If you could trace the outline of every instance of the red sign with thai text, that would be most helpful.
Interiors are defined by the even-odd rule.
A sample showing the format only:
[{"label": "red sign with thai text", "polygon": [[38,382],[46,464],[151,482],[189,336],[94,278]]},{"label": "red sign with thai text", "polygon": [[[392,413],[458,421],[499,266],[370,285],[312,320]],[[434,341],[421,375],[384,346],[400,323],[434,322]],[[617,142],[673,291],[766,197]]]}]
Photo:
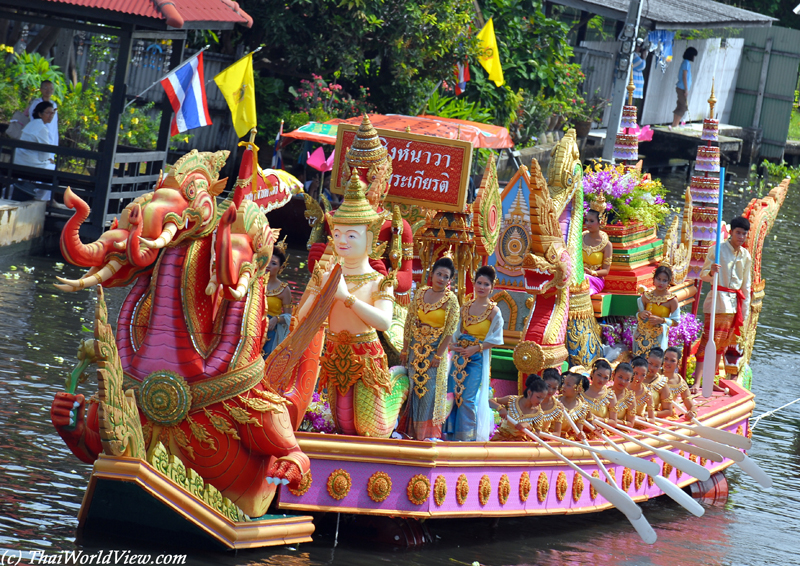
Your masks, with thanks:
[{"label": "red sign with thai text", "polygon": [[[410,204],[444,211],[463,212],[466,202],[472,156],[472,145],[469,141],[452,140],[409,133],[378,129],[377,132],[392,161],[392,174],[389,191],[386,200],[390,202]],[[353,143],[357,130],[355,126],[340,124],[338,128],[335,161],[332,173],[332,191],[342,194],[348,180],[343,175],[344,156]]]}]

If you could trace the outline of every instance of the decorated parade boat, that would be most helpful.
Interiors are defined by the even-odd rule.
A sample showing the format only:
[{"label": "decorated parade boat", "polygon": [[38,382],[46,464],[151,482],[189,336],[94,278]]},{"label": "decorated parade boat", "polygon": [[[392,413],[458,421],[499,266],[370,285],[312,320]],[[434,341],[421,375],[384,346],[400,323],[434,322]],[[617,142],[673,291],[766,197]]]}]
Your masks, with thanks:
[{"label": "decorated parade boat", "polygon": [[[64,202],[77,211],[61,235],[65,259],[88,270],[80,280],[62,280],[59,288],[68,292],[97,287],[95,338],[81,345],[78,366],[52,405],[53,424],[74,454],[95,468],[79,515],[82,533],[159,531],[169,538],[177,533],[222,548],[246,548],[310,540],[314,523],[302,513],[336,512],[408,518],[506,516],[587,513],[618,507],[648,544],[656,537],[636,503],[666,494],[696,516],[704,510],[680,489],[695,484],[701,496],[723,482],[719,474],[735,463],[765,487],[771,480],[741,451],[750,447],[748,420],[755,405],[747,370],[766,284],[760,277],[762,246],[787,192],[788,179],[743,211],[752,227],[745,245],[752,256],[752,294],[745,332],[726,358],[718,392],[695,399],[696,417],[642,422],[639,428],[610,427],[600,419],[582,421],[595,429],[591,441],[558,439],[538,431],[526,442],[412,440],[394,431],[407,425],[411,405],[429,410],[430,426],[451,435],[453,417],[472,401],[466,390],[444,395],[448,375],[431,364],[439,338],[422,329],[415,336],[412,375],[399,361],[409,354],[408,333],[422,327],[406,321],[415,279],[422,290],[438,257],[450,257],[456,273],[451,300],[467,305],[462,315],[503,344],[482,352],[495,397],[524,392],[527,376],[551,368],[589,365],[609,352],[599,323],[634,314],[639,285],[650,285],[655,265],[669,262],[677,278],[672,289],[682,305],[697,304],[695,282],[686,279],[695,243],[691,198],[688,192],[681,231],[677,217],[663,239],[638,223],[608,227],[609,263],[604,293],[593,292],[590,267],[584,268],[584,174],[573,130],[555,147],[546,177],[536,161],[522,167],[501,192],[491,156],[473,203],[466,198],[472,155],[471,143],[375,129],[365,116],[359,128],[340,126],[331,188],[344,194],[343,204],[332,213],[324,203],[309,202],[311,282],[294,311],[286,338],[262,358],[269,331],[267,272],[277,238],[263,213],[287,203],[295,190],[290,180],[268,176],[247,152],[232,195],[218,203],[224,181],[217,177],[228,153],[190,153],[181,158],[151,193],[132,202],[99,241],[83,245],[77,233],[89,207],[68,191]],[[488,262],[499,275],[491,298],[492,318],[470,315],[468,297],[482,292],[471,274]],[[326,393],[336,434],[308,431],[307,409],[323,405],[316,392]],[[119,314],[116,334],[110,328],[102,287],[131,287]],[[76,393],[77,382],[90,363],[97,363],[98,390],[89,400]],[[639,187],[649,180],[623,167]],[[469,350],[468,333],[460,331],[459,348]],[[420,355],[419,340],[432,345]]]}]

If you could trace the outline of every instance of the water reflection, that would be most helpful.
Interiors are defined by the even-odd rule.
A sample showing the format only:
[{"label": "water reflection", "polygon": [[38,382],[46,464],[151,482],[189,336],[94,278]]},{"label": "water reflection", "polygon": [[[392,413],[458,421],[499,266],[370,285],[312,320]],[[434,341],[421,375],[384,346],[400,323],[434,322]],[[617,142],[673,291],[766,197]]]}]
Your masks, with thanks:
[{"label": "water reflection", "polygon": [[[253,565],[392,564],[458,565],[476,562],[494,565],[632,564],[641,565],[795,563],[794,523],[800,511],[800,402],[759,423],[750,455],[776,480],[773,490],[763,490],[735,468],[727,473],[731,494],[727,505],[707,508],[705,517],[695,518],[668,500],[646,502],[643,510],[660,537],[655,547],[645,547],[622,515],[614,510],[597,515],[502,520],[494,527],[489,520],[435,520],[427,523],[437,542],[423,550],[398,552],[375,549],[348,529],[344,517],[338,548],[332,549],[336,524],[332,517],[321,518],[313,544],[224,555],[190,554],[189,564]],[[73,278],[80,274],[76,267],[56,265],[60,257],[36,257],[0,263],[0,451],[0,548],[53,551],[76,548],[74,540],[78,511],[91,468],[72,456],[48,420],[51,400],[74,365],[77,345],[91,327],[95,300],[92,293],[63,294],[52,287],[55,275]],[[768,290],[752,362],[758,415],[800,397],[793,378],[800,370],[800,325],[797,283],[800,278],[800,251],[795,240],[795,219],[800,217],[800,194],[790,193],[768,241],[762,264]],[[748,188],[733,185],[725,202],[726,218],[741,210],[753,196]],[[306,279],[305,269],[298,268],[305,252],[293,252],[284,278],[299,283]],[[173,553],[175,549],[135,548],[128,543],[86,543],[85,551],[111,548]],[[121,289],[107,291],[110,315],[114,316],[125,294]],[[682,178],[665,179],[673,189],[675,203],[681,202]],[[80,391],[91,394],[96,385],[85,383]]]}]

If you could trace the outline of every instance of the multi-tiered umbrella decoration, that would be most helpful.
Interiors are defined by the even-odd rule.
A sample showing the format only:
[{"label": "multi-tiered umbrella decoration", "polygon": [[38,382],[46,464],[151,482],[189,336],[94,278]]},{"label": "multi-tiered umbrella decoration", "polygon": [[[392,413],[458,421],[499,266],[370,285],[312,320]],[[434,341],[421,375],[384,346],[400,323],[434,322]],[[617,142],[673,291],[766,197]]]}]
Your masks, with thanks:
[{"label": "multi-tiered umbrella decoration", "polygon": [[709,117],[704,119],[701,137],[707,143],[698,147],[695,168],[695,173],[691,178],[690,189],[693,206],[693,241],[692,257],[689,276],[694,278],[698,277],[709,248],[715,244],[716,237],[719,194],[719,176],[711,174],[720,172],[720,154],[718,145],[711,145],[719,139],[719,121],[714,118],[714,111],[717,100],[714,93],[714,85],[712,80],[712,88],[711,95],[708,101],[710,109]]}]

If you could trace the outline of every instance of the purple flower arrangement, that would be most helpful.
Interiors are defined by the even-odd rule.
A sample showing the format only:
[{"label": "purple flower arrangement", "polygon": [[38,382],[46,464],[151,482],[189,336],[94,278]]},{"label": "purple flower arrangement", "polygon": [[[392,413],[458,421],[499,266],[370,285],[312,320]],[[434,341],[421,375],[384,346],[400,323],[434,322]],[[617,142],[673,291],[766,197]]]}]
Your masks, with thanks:
[{"label": "purple flower arrangement", "polygon": [[702,331],[702,325],[692,313],[682,314],[679,324],[671,327],[668,332],[668,341],[670,346],[678,347],[682,347],[687,344],[692,344],[700,335]]},{"label": "purple flower arrangement", "polygon": [[620,165],[614,166],[597,163],[592,167],[586,167],[583,178],[586,205],[602,194],[606,200],[606,209],[611,212],[609,222],[625,224],[635,221],[651,227],[662,223],[671,210],[664,199],[666,190],[660,181],[652,179],[649,174],[642,175],[640,171]]},{"label": "purple flower arrangement", "polygon": [[602,326],[602,339],[607,346],[624,345],[629,350],[633,350],[633,334],[637,324],[637,320],[634,315],[629,317],[617,317],[609,318]]},{"label": "purple flower arrangement", "polygon": [[300,430],[311,432],[315,432],[331,434],[335,432],[335,428],[329,404],[326,398],[322,394],[315,392],[305,414],[304,418],[300,426]]}]

